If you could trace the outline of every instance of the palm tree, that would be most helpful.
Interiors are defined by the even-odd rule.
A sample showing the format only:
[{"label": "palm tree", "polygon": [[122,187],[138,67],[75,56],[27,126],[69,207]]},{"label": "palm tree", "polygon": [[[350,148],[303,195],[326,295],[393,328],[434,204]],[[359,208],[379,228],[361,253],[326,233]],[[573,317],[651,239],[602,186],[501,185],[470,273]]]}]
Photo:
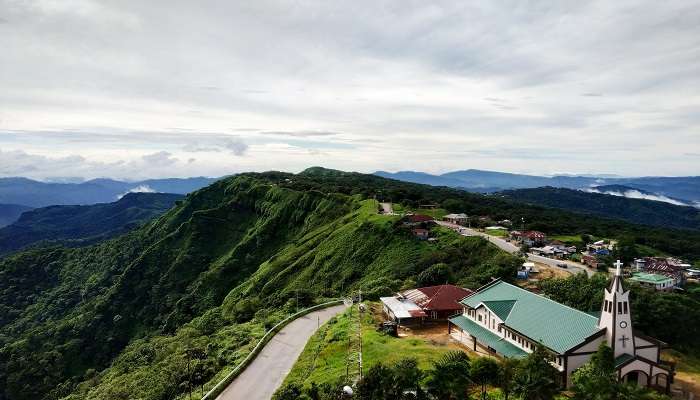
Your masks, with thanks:
[{"label": "palm tree", "polygon": [[471,382],[469,374],[470,366],[470,360],[466,353],[459,351],[454,351],[446,354],[434,363],[432,371],[430,371],[428,380],[426,386],[428,393],[436,399],[445,400],[460,400],[468,398],[468,393]]}]

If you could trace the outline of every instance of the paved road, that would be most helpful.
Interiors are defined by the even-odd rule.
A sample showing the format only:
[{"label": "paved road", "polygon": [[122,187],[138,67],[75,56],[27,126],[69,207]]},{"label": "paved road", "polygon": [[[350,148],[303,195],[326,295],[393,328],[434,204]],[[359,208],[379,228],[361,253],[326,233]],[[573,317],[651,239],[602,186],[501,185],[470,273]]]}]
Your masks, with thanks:
[{"label": "paved road", "polygon": [[[479,236],[483,237],[503,250],[512,253],[519,252],[521,248],[503,239],[491,235],[458,225],[442,221],[435,221],[440,225],[448,227],[457,230],[464,236]],[[552,267],[561,269],[576,274],[576,273],[585,272],[588,276],[592,276],[595,272],[595,271],[580,264],[571,261],[563,260],[557,260],[541,256],[528,253],[528,260],[531,261],[546,264]],[[563,263],[566,264],[568,268],[562,268],[558,265]]]},{"label": "paved road", "polygon": [[317,311],[296,319],[280,331],[264,348],[251,364],[218,396],[216,400],[269,400],[280,385],[293,366],[309,339],[317,329],[319,318],[321,325],[347,308],[343,305],[338,305]]}]

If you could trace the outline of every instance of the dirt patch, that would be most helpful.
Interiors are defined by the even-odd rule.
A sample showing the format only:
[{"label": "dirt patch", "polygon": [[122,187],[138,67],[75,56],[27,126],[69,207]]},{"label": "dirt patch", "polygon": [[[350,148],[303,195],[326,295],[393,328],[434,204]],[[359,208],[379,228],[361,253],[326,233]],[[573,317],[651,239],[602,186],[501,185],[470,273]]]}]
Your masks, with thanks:
[{"label": "dirt patch", "polygon": [[672,350],[666,350],[662,352],[662,358],[676,363],[676,372],[674,382],[671,386],[673,389],[678,388],[687,393],[693,393],[696,397],[700,397],[700,369],[698,366],[697,358],[685,355]]}]

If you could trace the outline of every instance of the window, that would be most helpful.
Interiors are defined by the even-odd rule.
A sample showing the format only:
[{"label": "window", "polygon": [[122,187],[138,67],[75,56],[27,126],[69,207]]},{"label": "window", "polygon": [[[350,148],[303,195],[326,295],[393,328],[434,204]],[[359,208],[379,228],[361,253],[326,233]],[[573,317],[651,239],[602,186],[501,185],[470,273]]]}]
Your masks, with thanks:
[{"label": "window", "polygon": [[622,302],[618,302],[617,306],[618,308],[618,314],[622,314]]},{"label": "window", "polygon": [[624,314],[628,314],[628,303],[626,302],[623,303]]},{"label": "window", "polygon": [[481,322],[482,322],[482,315],[478,315],[478,321]]}]

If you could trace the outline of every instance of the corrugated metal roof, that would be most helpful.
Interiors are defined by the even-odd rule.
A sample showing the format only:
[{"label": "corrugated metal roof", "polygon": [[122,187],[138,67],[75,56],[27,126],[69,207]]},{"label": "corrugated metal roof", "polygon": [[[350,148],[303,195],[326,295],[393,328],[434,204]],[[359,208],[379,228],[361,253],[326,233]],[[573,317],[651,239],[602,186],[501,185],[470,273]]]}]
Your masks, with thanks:
[{"label": "corrugated metal roof", "polygon": [[671,282],[674,280],[667,276],[659,274],[647,273],[634,273],[630,280],[641,282],[654,284],[658,284],[666,282]]},{"label": "corrugated metal roof", "polygon": [[473,293],[471,290],[466,289],[452,285],[448,284],[407,290],[401,293],[401,295],[412,301],[424,309],[430,311],[460,310],[462,307],[459,301]]},{"label": "corrugated metal roof", "polygon": [[479,342],[492,348],[505,357],[514,358],[524,358],[528,353],[504,339],[493,333],[462,315],[455,317],[451,318],[450,322],[473,335]]},{"label": "corrugated metal roof", "polygon": [[380,299],[382,303],[386,305],[393,313],[396,318],[407,318],[422,317],[426,316],[425,312],[417,305],[413,301],[406,299],[401,300],[394,297],[381,297]]},{"label": "corrugated metal roof", "polygon": [[506,321],[508,316],[510,313],[513,307],[516,302],[515,300],[503,300],[499,301],[484,301],[483,304],[485,305],[501,319],[501,320]]},{"label": "corrugated metal roof", "polygon": [[615,368],[617,368],[629,361],[635,358],[633,355],[629,354],[623,354],[615,358]]},{"label": "corrugated metal roof", "polygon": [[483,302],[510,301],[514,302],[509,314],[504,321],[505,325],[561,354],[567,350],[583,342],[590,336],[599,330],[597,326],[597,318],[578,310],[569,307],[505,282],[499,281],[464,299],[461,303],[470,307],[475,308]]}]

